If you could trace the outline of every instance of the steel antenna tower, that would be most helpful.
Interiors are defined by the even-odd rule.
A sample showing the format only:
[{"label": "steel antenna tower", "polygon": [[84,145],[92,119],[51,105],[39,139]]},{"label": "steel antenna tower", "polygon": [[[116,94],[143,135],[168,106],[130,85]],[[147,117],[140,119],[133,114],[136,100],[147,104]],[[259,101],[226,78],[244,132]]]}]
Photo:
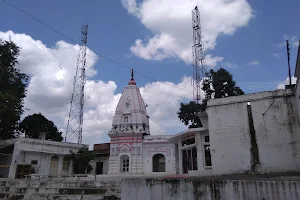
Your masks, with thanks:
[{"label": "steel antenna tower", "polygon": [[194,70],[192,82],[193,90],[193,100],[198,103],[199,103],[200,99],[201,99],[200,95],[201,85],[201,79],[206,76],[205,75],[206,71],[205,59],[204,50],[204,46],[202,41],[201,30],[200,17],[200,13],[197,6],[192,10],[192,17],[193,37],[193,62]]},{"label": "steel antenna tower", "polygon": [[80,145],[82,142],[82,134],[83,118],[84,96],[84,87],[86,79],[85,76],[86,61],[87,37],[88,25],[82,25],[81,30],[80,47],[79,52],[77,57],[77,61],[76,74],[74,78],[73,89],[71,100],[70,110],[69,112],[67,128],[65,137],[65,141],[70,140],[68,139],[72,136],[76,136],[77,137],[77,141]]}]

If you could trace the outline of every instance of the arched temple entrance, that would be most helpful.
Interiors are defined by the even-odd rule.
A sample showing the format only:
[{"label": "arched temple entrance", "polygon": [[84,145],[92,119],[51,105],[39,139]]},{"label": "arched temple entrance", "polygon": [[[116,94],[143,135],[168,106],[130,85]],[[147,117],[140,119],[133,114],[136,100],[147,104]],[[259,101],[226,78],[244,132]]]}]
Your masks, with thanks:
[{"label": "arched temple entrance", "polygon": [[155,154],[153,157],[153,172],[164,172],[166,171],[165,166],[165,156],[161,154]]}]

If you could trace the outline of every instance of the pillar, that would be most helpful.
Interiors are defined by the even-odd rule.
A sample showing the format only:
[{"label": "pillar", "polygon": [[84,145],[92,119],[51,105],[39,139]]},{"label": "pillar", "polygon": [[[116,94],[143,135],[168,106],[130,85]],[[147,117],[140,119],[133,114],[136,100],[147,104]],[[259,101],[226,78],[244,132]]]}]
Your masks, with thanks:
[{"label": "pillar", "polygon": [[62,174],[63,160],[64,156],[59,156],[58,170],[58,176],[61,176]]},{"label": "pillar", "polygon": [[69,168],[69,176],[73,176],[73,161],[71,158],[69,165],[70,165]]},{"label": "pillar", "polygon": [[182,159],[182,152],[181,148],[182,146],[182,142],[180,138],[179,137],[178,144],[178,153],[179,161],[178,159],[179,164],[178,162],[179,170],[179,174],[183,174]]},{"label": "pillar", "polygon": [[17,165],[18,156],[19,156],[21,152],[18,147],[19,142],[17,142],[14,144],[14,148],[12,157],[9,171],[8,178],[14,179],[15,177]]}]

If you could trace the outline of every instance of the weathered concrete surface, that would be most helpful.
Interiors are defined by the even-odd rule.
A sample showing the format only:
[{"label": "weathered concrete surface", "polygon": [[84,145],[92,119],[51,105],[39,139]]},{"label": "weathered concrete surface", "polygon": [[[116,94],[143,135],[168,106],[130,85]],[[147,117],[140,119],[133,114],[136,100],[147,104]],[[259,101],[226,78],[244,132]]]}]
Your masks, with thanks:
[{"label": "weathered concrete surface", "polygon": [[115,200],[120,199],[120,187],[119,182],[113,181],[101,181],[97,180],[91,181],[63,181],[29,180],[14,180],[2,179],[0,182],[0,198],[7,197],[7,199],[16,200],[16,199],[23,200],[67,200],[99,200],[103,199],[108,200],[108,199]]},{"label": "weathered concrete surface", "polygon": [[[299,122],[295,95],[292,90],[277,90],[270,92],[263,92],[239,96],[216,99],[209,101],[207,108],[211,150],[212,164],[212,171],[214,175],[219,175],[237,173],[243,173],[253,171],[260,173],[268,173],[300,171],[300,126]],[[255,135],[250,131],[249,116],[247,109],[248,102],[250,103],[253,119],[252,124]]]},{"label": "weathered concrete surface", "polygon": [[183,199],[206,200],[258,200],[256,199],[265,200],[298,200],[300,197],[300,182],[299,178],[286,177],[284,178],[270,178],[272,179],[254,177],[250,178],[244,177],[233,179],[227,179],[225,177],[221,178],[211,179],[207,178],[203,179],[198,178],[190,179],[123,179],[121,185],[121,200],[169,200],[173,199],[179,200]]}]

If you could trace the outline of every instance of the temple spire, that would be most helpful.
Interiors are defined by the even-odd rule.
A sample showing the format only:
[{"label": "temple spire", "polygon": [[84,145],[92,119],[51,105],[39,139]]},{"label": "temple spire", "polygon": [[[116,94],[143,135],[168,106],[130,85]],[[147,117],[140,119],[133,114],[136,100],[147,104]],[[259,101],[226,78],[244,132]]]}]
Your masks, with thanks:
[{"label": "temple spire", "polygon": [[132,67],[131,74],[131,80],[134,80],[134,71]]},{"label": "temple spire", "polygon": [[132,67],[131,74],[131,79],[128,84],[129,85],[136,85],[136,83],[134,79],[134,71]]}]

